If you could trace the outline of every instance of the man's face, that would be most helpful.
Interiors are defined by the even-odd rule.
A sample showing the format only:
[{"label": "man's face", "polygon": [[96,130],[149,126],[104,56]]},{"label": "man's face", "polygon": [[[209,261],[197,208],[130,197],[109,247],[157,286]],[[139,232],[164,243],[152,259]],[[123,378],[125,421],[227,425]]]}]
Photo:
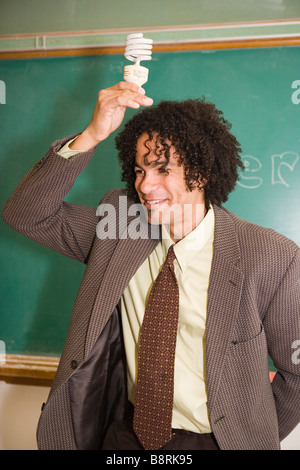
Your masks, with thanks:
[{"label": "man's face", "polygon": [[[192,230],[201,221],[205,214],[205,207],[204,190],[195,189],[191,191],[187,188],[185,180],[184,167],[183,165],[178,166],[178,157],[174,146],[170,146],[170,155],[168,164],[163,150],[160,157],[155,152],[157,149],[157,135],[150,141],[148,141],[149,137],[145,132],[137,141],[137,147],[135,167],[136,180],[135,181],[135,188],[138,194],[140,202],[147,208],[148,222],[154,224],[165,224],[169,226],[172,239],[180,239]],[[144,157],[150,149],[146,163]],[[162,146],[158,143],[158,151],[162,150]],[[144,146],[147,141],[147,147]]]}]

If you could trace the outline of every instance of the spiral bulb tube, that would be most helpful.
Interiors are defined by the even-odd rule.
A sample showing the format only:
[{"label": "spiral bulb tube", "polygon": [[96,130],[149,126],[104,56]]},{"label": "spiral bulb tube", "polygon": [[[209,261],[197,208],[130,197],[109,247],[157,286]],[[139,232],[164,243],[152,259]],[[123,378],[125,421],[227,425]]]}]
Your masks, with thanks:
[{"label": "spiral bulb tube", "polygon": [[139,65],[141,61],[147,60],[151,60],[152,48],[153,40],[144,38],[142,33],[134,33],[127,36],[124,56],[127,59]]},{"label": "spiral bulb tube", "polygon": [[135,83],[141,86],[148,81],[148,69],[140,65],[140,61],[151,60],[152,48],[153,40],[144,38],[142,33],[134,33],[127,36],[127,37],[124,55],[126,59],[134,63],[134,65],[126,66],[124,68],[124,81]]}]

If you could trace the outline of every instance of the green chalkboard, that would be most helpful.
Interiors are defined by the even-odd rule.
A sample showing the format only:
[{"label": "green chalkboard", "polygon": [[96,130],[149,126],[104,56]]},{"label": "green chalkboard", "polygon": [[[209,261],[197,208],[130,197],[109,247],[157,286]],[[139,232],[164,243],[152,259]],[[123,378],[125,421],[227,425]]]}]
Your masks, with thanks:
[{"label": "green chalkboard", "polygon": [[[300,47],[282,47],[282,48],[155,53],[149,67],[150,72],[147,93],[156,102],[162,99],[180,99],[205,96],[223,110],[226,118],[233,123],[232,130],[241,143],[246,170],[226,205],[240,216],[258,224],[273,228],[300,244],[300,91]],[[63,58],[5,60],[0,62],[0,79],[5,85],[5,104],[0,104],[1,162],[1,207],[10,195],[21,178],[46,152],[52,141],[83,129],[89,121],[99,89],[109,86],[121,79],[125,58],[117,55]],[[5,342],[7,354],[60,355],[63,346],[74,301],[84,268],[81,264],[65,258],[19,235],[1,221],[1,297],[0,340]],[[108,189],[121,186],[120,175],[113,135],[98,148],[95,156],[67,197],[70,202],[92,205],[96,208],[99,200]],[[128,111],[127,119],[137,111]]]}]

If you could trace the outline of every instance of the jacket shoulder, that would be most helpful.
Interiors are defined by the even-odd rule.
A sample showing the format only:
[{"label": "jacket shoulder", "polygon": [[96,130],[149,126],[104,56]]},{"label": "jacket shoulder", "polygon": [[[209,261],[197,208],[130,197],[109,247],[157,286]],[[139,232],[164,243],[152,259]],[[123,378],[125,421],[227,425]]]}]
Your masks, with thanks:
[{"label": "jacket shoulder", "polygon": [[117,188],[118,189],[113,189],[106,192],[102,198],[99,203],[100,204],[110,203],[116,206],[119,202],[119,198],[120,196],[124,196],[127,197],[127,192],[125,189]]},{"label": "jacket shoulder", "polygon": [[217,208],[218,211],[222,211],[225,217],[229,218],[233,224],[238,241],[243,250],[258,252],[262,252],[266,255],[271,252],[274,252],[283,255],[285,252],[287,256],[294,256],[296,252],[300,252],[300,248],[295,242],[271,228],[265,227],[259,225],[241,218],[232,212],[222,206]]}]

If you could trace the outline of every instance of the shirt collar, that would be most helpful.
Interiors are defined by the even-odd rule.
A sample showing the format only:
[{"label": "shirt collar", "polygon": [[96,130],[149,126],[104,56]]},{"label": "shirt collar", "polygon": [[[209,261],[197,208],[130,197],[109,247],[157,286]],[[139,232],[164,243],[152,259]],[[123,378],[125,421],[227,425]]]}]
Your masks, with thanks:
[{"label": "shirt collar", "polygon": [[184,271],[194,259],[196,254],[200,253],[203,248],[208,244],[213,244],[214,235],[215,219],[213,207],[214,206],[210,205],[208,212],[198,226],[185,237],[175,244],[173,240],[170,237],[167,227],[162,224],[162,246],[164,257],[166,258],[168,250],[171,245],[174,245],[174,251],[181,270]]}]

